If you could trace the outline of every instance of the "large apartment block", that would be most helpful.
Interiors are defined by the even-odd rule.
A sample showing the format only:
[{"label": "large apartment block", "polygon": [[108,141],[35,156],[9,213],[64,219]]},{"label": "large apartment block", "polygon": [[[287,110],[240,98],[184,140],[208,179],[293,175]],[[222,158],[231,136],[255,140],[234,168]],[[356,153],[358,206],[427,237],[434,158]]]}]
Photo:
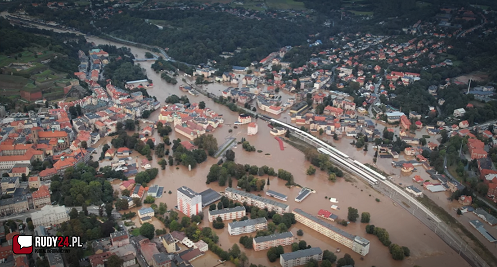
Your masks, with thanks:
[{"label": "large apartment block", "polygon": [[284,213],[289,212],[289,205],[285,204],[269,199],[268,199],[245,192],[228,187],[225,191],[225,195],[230,199],[243,203],[245,202],[249,205],[255,206],[261,209],[267,208],[269,211],[273,211],[273,210],[279,214],[283,214]]},{"label": "large apartment block", "polygon": [[185,186],[183,186],[177,189],[177,206],[179,211],[190,217],[194,215],[198,215],[202,210],[202,196],[191,189]]},{"label": "large apartment block", "polygon": [[321,249],[318,247],[315,247],[307,249],[283,254],[280,255],[280,263],[282,267],[290,267],[303,265],[307,263],[312,259],[316,260],[317,261],[321,261],[323,257],[323,253]]},{"label": "large apartment block", "polygon": [[216,217],[220,217],[224,222],[224,220],[228,220],[239,219],[245,216],[246,216],[246,210],[244,206],[236,206],[238,207],[231,208],[227,208],[219,210],[215,210],[209,211],[209,221],[212,222],[218,218]]},{"label": "large apartment block", "polygon": [[283,232],[285,233],[280,233],[268,236],[263,236],[254,238],[253,241],[253,247],[255,251],[258,251],[268,249],[272,247],[291,245],[293,242],[293,234],[290,232]]},{"label": "large apartment block", "polygon": [[339,243],[351,249],[355,252],[363,256],[365,256],[369,251],[370,241],[364,238],[350,234],[334,226],[323,221],[312,215],[305,212],[300,209],[294,209],[293,213],[295,216],[296,221],[297,221],[322,234]]},{"label": "large apartment block", "polygon": [[259,230],[263,230],[267,229],[267,222],[266,218],[262,217],[262,218],[251,219],[243,221],[236,221],[228,224],[228,231],[230,235],[237,235],[254,232]]}]

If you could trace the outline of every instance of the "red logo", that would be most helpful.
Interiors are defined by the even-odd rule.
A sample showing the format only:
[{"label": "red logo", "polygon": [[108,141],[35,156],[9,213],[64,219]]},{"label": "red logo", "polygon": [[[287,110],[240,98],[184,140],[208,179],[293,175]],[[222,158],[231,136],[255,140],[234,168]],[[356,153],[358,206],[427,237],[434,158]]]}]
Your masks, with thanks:
[{"label": "red logo", "polygon": [[33,251],[33,237],[29,235],[15,235],[13,238],[13,242],[12,247],[13,253],[18,254],[31,254]]}]

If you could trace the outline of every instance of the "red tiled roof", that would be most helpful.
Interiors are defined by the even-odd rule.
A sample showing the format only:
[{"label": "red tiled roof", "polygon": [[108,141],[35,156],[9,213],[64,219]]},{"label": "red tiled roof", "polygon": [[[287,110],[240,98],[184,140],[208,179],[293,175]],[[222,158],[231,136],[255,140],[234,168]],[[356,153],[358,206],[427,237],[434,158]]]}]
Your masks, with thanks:
[{"label": "red tiled roof", "polygon": [[47,186],[46,185],[42,185],[38,190],[32,193],[33,200],[34,199],[42,198],[49,197],[50,197],[50,193]]}]

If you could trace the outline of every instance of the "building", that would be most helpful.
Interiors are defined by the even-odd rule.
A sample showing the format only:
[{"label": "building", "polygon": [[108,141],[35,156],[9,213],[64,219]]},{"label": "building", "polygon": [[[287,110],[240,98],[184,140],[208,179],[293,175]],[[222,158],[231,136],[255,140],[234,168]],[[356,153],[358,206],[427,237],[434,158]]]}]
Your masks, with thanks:
[{"label": "building", "polygon": [[140,248],[141,252],[145,259],[146,263],[150,266],[154,265],[153,264],[153,255],[158,254],[160,253],[157,248],[157,245],[153,242],[146,238],[140,241],[139,240]]},{"label": "building", "polygon": [[241,203],[247,202],[248,205],[256,206],[261,209],[267,208],[269,211],[273,210],[279,214],[283,214],[284,213],[289,212],[289,205],[285,204],[269,199],[261,197],[242,191],[238,190],[228,187],[225,191],[225,196],[232,200],[235,200]]},{"label": "building", "polygon": [[410,193],[416,197],[421,197],[423,195],[422,191],[415,187],[411,185],[406,187],[406,191]]},{"label": "building", "polygon": [[204,253],[207,252],[208,248],[208,244],[202,240],[197,241],[199,242],[194,243],[194,248],[196,248],[200,250],[200,252]]},{"label": "building", "polygon": [[138,215],[142,223],[146,222],[151,221],[155,213],[153,209],[149,207],[147,208],[143,208],[139,210],[138,211]]},{"label": "building", "polygon": [[287,196],[283,194],[276,192],[272,190],[267,190],[266,193],[266,195],[270,196],[283,201],[287,201]]},{"label": "building", "polygon": [[459,197],[458,202],[464,206],[467,206],[472,204],[472,197],[470,196],[463,195]]},{"label": "building", "polygon": [[491,225],[492,226],[497,225],[497,218],[487,212],[481,208],[477,208],[473,213],[484,221]]},{"label": "building", "polygon": [[247,133],[247,135],[256,135],[258,131],[258,125],[254,122],[252,122],[248,124]]},{"label": "building", "polygon": [[194,215],[198,215],[202,210],[202,196],[186,186],[183,186],[177,189],[177,209],[189,217]]},{"label": "building", "polygon": [[267,229],[267,221],[265,217],[261,217],[263,218],[250,219],[242,221],[236,221],[228,224],[228,231],[230,235],[237,235],[254,232],[259,230],[263,230]]},{"label": "building", "polygon": [[458,108],[460,109],[455,109],[453,113],[453,116],[457,117],[461,117],[465,115],[466,112],[464,108]]},{"label": "building", "polygon": [[472,226],[490,242],[492,243],[496,243],[497,241],[484,227],[483,223],[482,223],[478,220],[471,220],[469,221]]},{"label": "building", "polygon": [[318,247],[314,247],[308,249],[282,254],[280,256],[280,263],[282,267],[290,267],[304,265],[310,261],[312,259],[317,261],[321,261],[323,257],[323,253],[321,249]]},{"label": "building", "polygon": [[394,123],[399,122],[402,116],[405,116],[405,114],[401,112],[390,112],[385,114],[387,117],[387,122],[390,123]]},{"label": "building", "polygon": [[40,186],[40,177],[36,176],[31,176],[33,177],[29,177],[28,182],[29,188],[39,188]]},{"label": "building", "polygon": [[117,231],[113,233],[110,234],[110,240],[112,244],[112,246],[117,247],[126,246],[124,245],[130,244],[129,236],[127,231],[125,230],[121,231]]},{"label": "building", "polygon": [[0,199],[0,215],[5,216],[22,212],[29,210],[29,204],[28,199],[26,195],[22,195],[24,196],[15,197],[17,196],[11,197],[13,198]]},{"label": "building", "polygon": [[46,185],[42,185],[42,186],[38,188],[38,190],[32,193],[33,204],[34,208],[40,208],[46,205],[50,205],[51,201],[50,194],[48,187]]},{"label": "building", "polygon": [[253,247],[255,251],[258,251],[268,249],[272,247],[291,245],[293,242],[293,234],[290,232],[286,232],[282,233],[278,233],[273,235],[257,237],[253,239]]},{"label": "building", "polygon": [[147,192],[147,196],[151,196],[156,198],[159,193],[159,186],[157,185],[152,185],[154,186],[150,186]]},{"label": "building", "polygon": [[39,211],[35,212],[31,214],[32,221],[34,226],[45,226],[45,227],[54,225],[58,225],[64,222],[70,220],[65,206],[58,206],[46,205]]},{"label": "building", "polygon": [[227,208],[219,210],[209,210],[209,212],[208,216],[210,222],[211,222],[215,221],[217,217],[220,217],[223,221],[226,220],[230,220],[239,219],[245,216],[246,216],[246,210],[244,206],[236,206],[238,207],[231,208]]},{"label": "building", "polygon": [[13,177],[7,176],[9,177],[3,177],[1,180],[1,184],[2,192],[3,194],[8,193],[12,193],[16,190],[15,189],[19,187],[19,177]]},{"label": "building", "polygon": [[370,241],[364,238],[350,234],[332,225],[318,219],[318,218],[299,209],[294,209],[292,214],[295,214],[295,219],[299,222],[318,232],[343,245],[351,249],[355,252],[363,256],[368,254],[370,245]]},{"label": "building", "polygon": [[169,233],[161,236],[159,236],[159,239],[165,248],[168,253],[174,253],[180,250],[179,246],[176,244],[177,242],[173,236]]},{"label": "building", "polygon": [[247,124],[251,122],[251,116],[248,114],[240,114],[237,121],[234,124],[240,125]]},{"label": "building", "polygon": [[408,116],[402,115],[400,118],[400,122],[402,126],[405,130],[409,130],[410,125],[411,127],[411,123],[410,120],[406,117]]},{"label": "building", "polygon": [[153,267],[171,267],[171,263],[174,257],[174,255],[170,254],[160,253],[152,255],[152,259],[153,263],[152,264]]},{"label": "building", "polygon": [[46,253],[50,267],[64,267],[64,262],[61,254],[59,253]]}]

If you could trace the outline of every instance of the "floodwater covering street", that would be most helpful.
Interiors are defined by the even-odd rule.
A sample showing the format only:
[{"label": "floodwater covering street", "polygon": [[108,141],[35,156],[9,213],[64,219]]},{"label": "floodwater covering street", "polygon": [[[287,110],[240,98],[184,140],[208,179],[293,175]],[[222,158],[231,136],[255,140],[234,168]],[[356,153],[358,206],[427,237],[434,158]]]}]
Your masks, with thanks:
[{"label": "floodwater covering street", "polygon": [[[275,169],[284,169],[292,173],[296,184],[310,188],[316,191],[300,203],[294,201],[301,187],[287,187],[284,181],[275,177],[270,177],[270,185],[265,188],[287,195],[290,209],[299,208],[315,216],[320,209],[325,209],[337,214],[340,219],[347,219],[347,207],[357,208],[360,212],[369,212],[371,216],[371,224],[388,230],[391,242],[411,248],[411,256],[403,261],[394,261],[386,247],[381,244],[376,236],[367,234],[365,230],[365,224],[359,222],[351,223],[346,227],[330,222],[343,230],[370,240],[371,244],[369,254],[363,257],[332,240],[298,223],[290,228],[297,240],[304,240],[310,245],[335,252],[338,247],[342,250],[337,255],[338,259],[348,252],[354,259],[357,266],[411,266],[415,265],[426,266],[470,266],[461,257],[428,228],[404,209],[374,190],[360,178],[352,177],[345,179],[339,179],[334,183],[328,180],[327,174],[318,170],[314,176],[305,175],[310,163],[306,161],[302,152],[285,143],[285,150],[280,150],[277,140],[269,133],[270,129],[263,120],[256,120],[259,130],[256,136],[247,136],[247,126],[243,125],[235,129],[233,124],[237,119],[238,114],[202,95],[192,96],[179,90],[182,83],[180,76],[176,85],[167,84],[150,67],[153,62],[139,62],[147,72],[148,78],[153,80],[154,87],[149,90],[149,94],[156,97],[162,104],[170,94],[187,95],[191,102],[205,101],[206,106],[223,115],[225,124],[213,132],[220,146],[228,137],[235,137],[238,141],[243,137],[259,150],[264,152],[245,152],[240,144],[233,149],[237,163],[261,166],[266,165]],[[159,176],[147,186],[156,184],[164,187],[165,193],[155,203],[165,202],[171,210],[176,204],[176,189],[185,185],[198,192],[210,188],[222,193],[226,187],[221,187],[215,182],[207,185],[205,181],[211,165],[217,163],[218,159],[210,158],[190,171],[184,166],[167,166],[165,170],[161,170],[154,155],[152,166],[159,169]],[[327,137],[341,151],[364,163],[372,163],[374,151],[371,146],[367,153],[348,144],[353,140],[345,138],[337,142]],[[240,245],[247,255],[251,263],[273,266],[280,264],[268,262],[266,251],[255,252],[245,249]],[[220,246],[227,251],[241,236],[230,236],[226,228],[214,231],[220,238]],[[217,257],[210,251],[209,254],[194,261],[193,266],[215,266]],[[400,170],[391,168],[391,159],[379,159],[377,167],[389,173],[400,174]],[[230,85],[216,83],[207,85],[207,91],[217,95]],[[94,37],[87,37],[88,41],[98,44],[111,44],[119,47],[123,45]],[[337,198],[340,210],[330,210],[331,203],[325,197]],[[110,143],[111,137],[107,137],[100,140],[96,145],[99,156],[101,145]],[[143,57],[146,50],[134,47],[130,47],[133,54]],[[152,221],[156,228],[165,228],[155,217]],[[279,119],[290,122],[287,112],[280,114]],[[173,131],[170,135],[171,140],[179,138],[187,140]],[[131,155],[139,164],[142,156],[135,152]],[[157,120],[159,110],[150,115],[149,120]],[[207,215],[200,226],[209,226]],[[301,238],[296,235],[298,228],[305,232]],[[282,91],[283,99],[293,96]],[[99,163],[103,166],[110,164],[108,159]],[[153,133],[156,140],[161,140],[157,133]],[[263,191],[251,193],[264,195]],[[284,251],[289,252],[291,248],[287,246]],[[378,125],[379,131],[383,130],[383,126]],[[136,216],[134,222],[140,226]],[[267,180],[267,175],[259,178]],[[233,266],[230,262],[224,266]],[[411,178],[395,178],[409,180]],[[237,186],[235,179],[233,187]],[[166,193],[170,190],[172,194]]]}]

